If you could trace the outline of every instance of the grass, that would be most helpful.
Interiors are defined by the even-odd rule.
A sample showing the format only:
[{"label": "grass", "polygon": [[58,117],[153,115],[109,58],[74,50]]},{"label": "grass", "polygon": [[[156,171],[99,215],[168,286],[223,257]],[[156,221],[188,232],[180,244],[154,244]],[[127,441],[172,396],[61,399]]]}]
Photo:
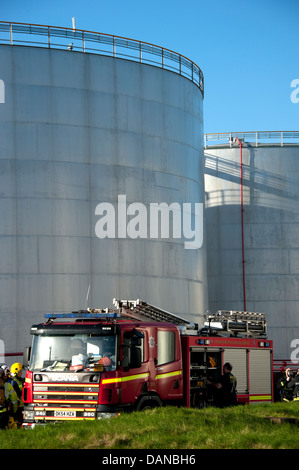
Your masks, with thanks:
[{"label": "grass", "polygon": [[192,409],[168,407],[122,415],[118,417],[99,421],[69,422],[38,427],[32,430],[25,430],[21,429],[0,431],[0,449],[177,449],[299,449],[299,430],[298,425],[286,420],[275,422],[271,418],[278,417],[282,418],[295,417],[299,420],[299,404],[293,403],[275,403],[222,409],[210,408],[200,409]]}]

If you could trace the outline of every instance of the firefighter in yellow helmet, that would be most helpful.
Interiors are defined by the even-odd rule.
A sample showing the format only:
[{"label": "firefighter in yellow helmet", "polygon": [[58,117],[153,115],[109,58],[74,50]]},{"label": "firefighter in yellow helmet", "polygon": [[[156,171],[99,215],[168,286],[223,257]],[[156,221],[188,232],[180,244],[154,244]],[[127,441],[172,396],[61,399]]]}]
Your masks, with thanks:
[{"label": "firefighter in yellow helmet", "polygon": [[24,368],[22,364],[20,363],[14,363],[11,367],[10,371],[11,375],[11,383],[13,386],[17,394],[18,398],[18,408],[14,418],[17,423],[18,426],[20,427],[23,421],[23,417],[24,405],[22,397],[22,392],[23,388],[24,380],[22,377],[22,372]]},{"label": "firefighter in yellow helmet", "polygon": [[14,420],[15,413],[17,412],[18,406],[18,398],[15,390],[10,382],[10,372],[6,364],[1,364],[0,367],[0,429],[11,428],[16,427]]}]

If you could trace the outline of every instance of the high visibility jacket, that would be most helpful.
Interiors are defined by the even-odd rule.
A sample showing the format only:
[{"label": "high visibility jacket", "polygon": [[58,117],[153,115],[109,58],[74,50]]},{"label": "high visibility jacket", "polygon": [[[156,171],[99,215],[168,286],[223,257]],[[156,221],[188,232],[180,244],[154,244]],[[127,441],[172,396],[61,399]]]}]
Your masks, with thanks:
[{"label": "high visibility jacket", "polygon": [[12,385],[9,381],[5,381],[5,397],[7,405],[7,409],[9,409],[9,405],[11,405],[11,410],[13,414],[15,414],[18,408],[18,397],[16,392]]},{"label": "high visibility jacket", "polygon": [[291,382],[293,386],[293,400],[295,401],[299,401],[299,374],[297,374],[292,380]]},{"label": "high visibility jacket", "polygon": [[225,372],[220,379],[220,384],[221,382],[222,387],[220,390],[220,404],[223,406],[229,406],[236,405],[237,403],[237,393],[236,395],[237,380],[235,376],[230,372]]},{"label": "high visibility jacket", "polygon": [[285,402],[291,401],[293,400],[294,386],[294,384],[292,380],[287,381],[286,377],[284,377],[279,381],[278,386],[280,389],[281,397],[282,401],[287,401]]},{"label": "high visibility jacket", "polygon": [[15,390],[17,394],[18,398],[18,406],[20,407],[24,407],[24,404],[22,398],[22,394],[23,384],[21,380],[16,376],[15,376],[10,379],[10,382]]},{"label": "high visibility jacket", "polygon": [[5,400],[5,382],[4,380],[1,376],[0,381],[0,411],[2,411],[5,407]]}]

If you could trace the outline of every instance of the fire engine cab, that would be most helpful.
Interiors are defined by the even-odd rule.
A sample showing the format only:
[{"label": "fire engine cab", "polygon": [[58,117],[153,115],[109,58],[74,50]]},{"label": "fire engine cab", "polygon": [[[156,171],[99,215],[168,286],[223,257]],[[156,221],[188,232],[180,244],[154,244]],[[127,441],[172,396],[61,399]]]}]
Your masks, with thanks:
[{"label": "fire engine cab", "polygon": [[46,322],[31,326],[32,346],[24,350],[24,363],[28,368],[23,389],[24,413],[24,427],[31,427],[51,421],[97,419],[124,411],[141,410],[168,404],[200,408],[213,404],[213,393],[207,382],[219,380],[224,362],[230,362],[233,366],[233,373],[236,377],[238,402],[244,404],[272,401],[273,394],[272,365],[272,341],[267,340],[266,315],[251,312],[221,311],[207,316],[205,326],[199,330],[198,325],[140,300],[131,301],[127,300],[121,301],[114,299],[114,309],[93,309],[65,314],[46,314]]}]

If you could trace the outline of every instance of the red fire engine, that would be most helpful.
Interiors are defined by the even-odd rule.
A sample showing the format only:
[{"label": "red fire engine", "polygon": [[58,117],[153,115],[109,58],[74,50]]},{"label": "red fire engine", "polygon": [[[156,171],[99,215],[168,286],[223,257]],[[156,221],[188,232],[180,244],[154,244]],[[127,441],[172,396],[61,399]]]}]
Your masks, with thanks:
[{"label": "red fire engine", "polygon": [[31,427],[51,421],[96,419],[123,411],[140,410],[168,404],[199,408],[213,404],[213,394],[206,381],[217,380],[221,374],[223,363],[230,362],[233,366],[233,373],[237,379],[237,396],[240,403],[272,402],[273,392],[272,367],[272,341],[266,340],[267,328],[264,314],[230,311],[220,311],[213,315],[208,315],[206,325],[199,331],[198,325],[142,301],[114,301],[115,309],[92,309],[66,314],[48,314],[46,322],[30,327],[33,338],[32,347],[24,349],[24,361],[28,368],[23,389],[24,411],[24,427]]}]

